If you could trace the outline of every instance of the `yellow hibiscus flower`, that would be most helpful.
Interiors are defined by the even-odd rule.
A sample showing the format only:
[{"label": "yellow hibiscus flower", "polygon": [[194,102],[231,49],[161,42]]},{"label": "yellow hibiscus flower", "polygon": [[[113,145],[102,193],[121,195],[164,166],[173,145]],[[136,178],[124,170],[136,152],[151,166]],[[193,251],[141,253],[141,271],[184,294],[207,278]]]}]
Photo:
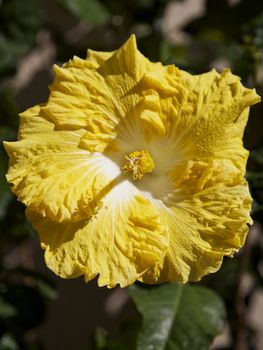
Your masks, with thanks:
[{"label": "yellow hibiscus flower", "polygon": [[152,63],[137,50],[135,36],[131,37],[118,51],[104,53],[89,51],[86,60],[75,57],[60,68],[55,66],[56,77],[50,88],[50,95],[46,104],[36,106],[21,114],[18,142],[5,142],[10,161],[7,178],[19,200],[27,206],[27,214],[39,234],[48,267],[61,277],[70,278],[82,275],[88,281],[98,276],[98,285],[112,287],[119,284],[122,288],[138,280],[148,283],[159,283],[165,281],[176,281],[183,282],[200,280],[203,275],[215,271],[220,267],[224,255],[232,256],[244,243],[248,229],[247,223],[251,224],[250,212],[252,200],[244,177],[248,151],[243,148],[242,138],[250,107],[261,100],[255,91],[242,86],[239,78],[226,69],[220,74],[213,70],[207,73],[193,76],[171,65],[165,67],[160,63]]}]

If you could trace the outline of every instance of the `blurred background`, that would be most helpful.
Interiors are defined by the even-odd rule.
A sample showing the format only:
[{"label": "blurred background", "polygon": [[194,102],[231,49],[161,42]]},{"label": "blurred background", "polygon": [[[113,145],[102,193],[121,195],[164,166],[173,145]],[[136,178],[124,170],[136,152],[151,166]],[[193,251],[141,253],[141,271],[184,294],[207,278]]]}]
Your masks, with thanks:
[{"label": "blurred background", "polygon": [[[46,101],[48,97],[48,86],[53,80],[52,64],[62,64],[76,54],[85,59],[87,49],[110,51],[119,47],[132,33],[136,33],[139,50],[153,61],[160,61],[165,64],[173,64],[194,74],[204,73],[214,67],[219,71],[229,66],[235,74],[241,76],[244,86],[255,87],[262,97],[263,91],[263,0],[183,0],[179,1],[159,0],[43,0],[0,0],[0,140],[15,140],[18,126],[18,113],[33,105]],[[98,288],[95,281],[87,284],[80,279],[66,281],[58,278],[46,269],[37,236],[24,215],[24,206],[15,199],[6,183],[7,157],[1,145],[0,154],[0,350],[62,350],[127,349],[120,345],[105,346],[105,339],[110,334],[116,335],[131,318],[138,316],[126,290]],[[220,295],[226,305],[227,317],[223,333],[212,345],[212,349],[263,350],[263,234],[262,230],[263,214],[263,107],[261,102],[253,108],[245,134],[245,145],[251,151],[248,163],[247,177],[254,200],[253,214],[254,223],[245,246],[234,259],[226,259],[218,273],[206,277],[200,284],[210,287]]]}]

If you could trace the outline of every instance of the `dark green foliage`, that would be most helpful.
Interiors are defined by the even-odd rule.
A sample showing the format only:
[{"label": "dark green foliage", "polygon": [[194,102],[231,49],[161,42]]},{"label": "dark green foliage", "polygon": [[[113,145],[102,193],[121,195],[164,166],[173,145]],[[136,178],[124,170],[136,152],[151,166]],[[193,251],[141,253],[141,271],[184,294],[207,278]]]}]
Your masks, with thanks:
[{"label": "dark green foliage", "polygon": [[98,0],[77,0],[73,1],[69,0],[58,0],[59,3],[64,7],[71,13],[79,19],[93,24],[98,25],[106,24],[110,19],[110,15],[106,7]]},{"label": "dark green foliage", "polygon": [[[57,297],[56,289],[53,282],[48,279],[37,272],[21,268],[19,269],[8,270],[2,268],[0,271],[0,349],[9,349],[7,346],[10,346],[10,349],[30,349],[28,346],[24,336],[26,332],[33,329],[42,323],[46,315],[46,300],[53,299]],[[35,343],[34,349],[38,349],[37,343]]]},{"label": "dark green foliage", "polygon": [[0,93],[0,126],[1,124],[0,133],[1,142],[0,149],[0,241],[20,238],[25,237],[31,232],[30,226],[25,217],[24,206],[16,200],[15,196],[13,196],[7,183],[5,176],[8,164],[8,159],[2,143],[2,141],[10,141],[15,140],[18,126],[18,114],[17,107],[13,93],[10,89],[3,89]]},{"label": "dark green foliage", "polygon": [[110,336],[103,328],[97,328],[94,333],[92,345],[87,349],[98,350],[185,350],[191,349],[195,350],[208,350],[215,336],[219,334],[222,330],[224,325],[226,315],[224,305],[221,299],[212,291],[207,288],[190,285],[185,285],[173,283],[156,286],[136,285],[129,287],[129,293],[136,306],[137,309],[141,315],[141,319],[137,318],[121,327],[120,332],[114,336]]},{"label": "dark green foliage", "polygon": [[215,336],[222,332],[225,319],[225,311],[223,303],[217,295],[207,288],[190,285],[185,285],[173,283],[153,287],[137,286],[135,285],[130,288],[130,294],[143,318],[143,324],[138,336],[137,345],[136,350],[187,350],[191,348],[193,350],[208,350]]},{"label": "dark green foliage", "polygon": [[131,319],[129,322],[121,325],[120,330],[117,334],[113,335],[108,333],[104,328],[98,327],[95,329],[93,337],[90,345],[87,350],[134,350],[136,349],[136,345],[138,333],[141,325],[141,321],[139,317]]},{"label": "dark green foliage", "polygon": [[26,54],[33,45],[35,41],[37,32],[39,30],[42,23],[42,17],[38,6],[38,2],[34,0],[26,0],[22,1],[12,0],[1,0],[0,5],[0,74],[2,74],[6,71],[15,68],[18,59],[25,54]]}]

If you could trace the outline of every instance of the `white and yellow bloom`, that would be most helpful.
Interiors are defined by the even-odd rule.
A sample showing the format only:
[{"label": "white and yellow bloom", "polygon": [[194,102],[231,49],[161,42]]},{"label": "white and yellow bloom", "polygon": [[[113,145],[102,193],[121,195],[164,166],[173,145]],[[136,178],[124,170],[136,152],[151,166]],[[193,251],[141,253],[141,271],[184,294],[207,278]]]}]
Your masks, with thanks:
[{"label": "white and yellow bloom", "polygon": [[252,222],[250,217],[251,199],[244,175],[248,153],[243,147],[242,138],[250,107],[261,100],[255,91],[242,86],[238,77],[225,70],[220,74],[213,70],[204,74],[193,76],[171,65],[165,66],[159,63],[152,63],[137,50],[135,39],[133,35],[118,51],[103,53],[89,50],[87,59],[74,58],[60,67],[54,66],[56,77],[50,88],[50,96],[46,104],[33,107],[21,114],[18,142],[5,142],[10,161],[7,178],[19,200],[27,206],[27,214],[39,234],[48,267],[61,277],[68,278],[84,275],[86,282],[98,276],[98,285],[113,287],[117,284],[124,287],[138,280],[148,283],[157,283],[165,281],[196,281],[206,274],[217,270],[221,266],[223,255],[232,256],[244,243],[248,229],[247,224]]}]

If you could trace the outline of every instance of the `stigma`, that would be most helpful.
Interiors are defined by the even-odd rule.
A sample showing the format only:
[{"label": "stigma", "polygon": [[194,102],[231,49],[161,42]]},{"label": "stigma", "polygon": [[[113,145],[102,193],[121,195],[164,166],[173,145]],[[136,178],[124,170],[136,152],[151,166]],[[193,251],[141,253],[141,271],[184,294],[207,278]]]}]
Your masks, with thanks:
[{"label": "stigma", "polygon": [[125,172],[130,173],[133,180],[136,181],[140,180],[145,175],[143,174],[151,173],[153,170],[155,166],[154,162],[149,152],[144,150],[139,150],[141,151],[135,151],[125,156],[125,159],[124,164],[122,168]]}]

